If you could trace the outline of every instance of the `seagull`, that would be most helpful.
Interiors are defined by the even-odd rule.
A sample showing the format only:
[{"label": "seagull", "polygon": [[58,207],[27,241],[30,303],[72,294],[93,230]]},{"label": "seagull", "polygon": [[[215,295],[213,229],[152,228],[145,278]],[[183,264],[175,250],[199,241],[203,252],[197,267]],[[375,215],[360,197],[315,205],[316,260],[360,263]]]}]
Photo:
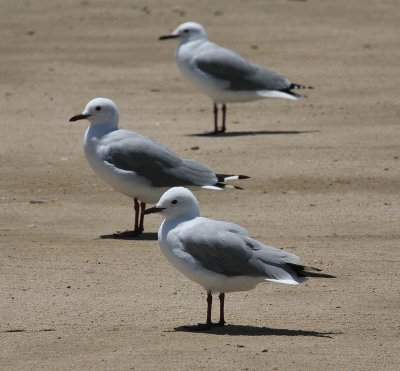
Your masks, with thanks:
[{"label": "seagull", "polygon": [[[179,44],[176,50],[176,62],[183,76],[213,100],[214,125],[214,134],[226,132],[226,103],[245,102],[266,98],[282,98],[296,101],[300,96],[292,90],[313,88],[290,82],[289,79],[269,69],[259,66],[248,61],[235,52],[208,41],[206,32],[201,24],[193,22],[186,22],[177,27],[172,34],[161,36],[159,40],[179,38]],[[218,130],[218,104],[222,104],[222,127]]]},{"label": "seagull", "polygon": [[118,108],[112,100],[105,98],[95,98],[88,103],[83,112],[70,118],[70,122],[87,119],[90,124],[84,136],[83,143],[84,151],[89,164],[97,175],[116,190],[134,199],[135,219],[135,225],[134,230],[114,234],[113,237],[135,237],[144,231],[143,222],[146,203],[156,203],[164,192],[174,186],[186,186],[194,189],[199,188],[218,190],[228,187],[242,189],[238,187],[225,185],[224,181],[249,178],[248,176],[240,175],[215,174],[207,165],[191,160],[183,159],[161,144],[151,138],[129,131],[118,128],[119,120]]},{"label": "seagull", "polygon": [[334,276],[323,273],[318,269],[299,264],[299,257],[284,250],[265,245],[261,242],[250,237],[246,229],[231,222],[214,220],[200,216],[199,203],[191,191],[183,187],[174,187],[164,193],[156,206],[146,210],[144,214],[161,213],[164,218],[158,232],[158,240],[162,252],[170,263],[185,276],[202,286],[207,291],[207,315],[206,324],[200,325],[200,329],[209,329],[214,325],[211,320],[212,300],[212,293],[219,293],[220,307],[220,317],[216,327],[225,325],[224,310],[225,293],[230,292],[252,290],[257,284],[267,281],[296,285],[302,283],[309,277],[317,277],[334,278]]}]

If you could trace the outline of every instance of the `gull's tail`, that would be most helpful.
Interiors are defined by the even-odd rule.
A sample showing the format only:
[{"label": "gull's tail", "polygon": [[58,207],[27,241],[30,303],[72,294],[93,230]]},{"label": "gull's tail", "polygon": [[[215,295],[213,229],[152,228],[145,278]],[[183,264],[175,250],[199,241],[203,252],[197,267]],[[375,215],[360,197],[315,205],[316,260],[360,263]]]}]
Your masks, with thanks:
[{"label": "gull's tail", "polygon": [[219,182],[215,184],[215,187],[217,187],[221,190],[226,189],[224,188],[229,188],[242,190],[244,189],[238,186],[225,184],[226,183],[224,183]]}]

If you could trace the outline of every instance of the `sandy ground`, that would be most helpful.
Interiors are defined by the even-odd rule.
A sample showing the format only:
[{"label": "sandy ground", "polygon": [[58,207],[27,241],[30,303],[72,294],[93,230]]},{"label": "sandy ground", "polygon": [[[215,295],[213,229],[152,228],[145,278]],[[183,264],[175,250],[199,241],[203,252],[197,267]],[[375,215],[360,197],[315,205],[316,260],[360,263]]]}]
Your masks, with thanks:
[{"label": "sandy ground", "polygon": [[[0,126],[0,366],[1,370],[34,369],[109,369],[330,370],[394,370],[399,368],[399,287],[400,148],[399,141],[400,92],[399,5],[397,0],[253,1],[152,1],[145,2],[92,0],[54,1],[4,0],[0,2]],[[101,240],[97,236],[132,227],[132,201],[113,191],[94,175],[84,158],[81,142],[87,123],[68,124],[68,117],[81,112],[87,101],[96,96],[107,96],[118,102],[123,127],[154,137],[181,155],[207,163],[219,172],[245,173],[253,178],[242,183],[246,191],[198,192],[203,215],[236,222],[246,226],[254,237],[298,254],[306,264],[315,265],[338,277],[334,280],[312,280],[298,287],[274,284],[259,285],[254,291],[227,295],[226,307],[227,327],[206,333],[184,333],[181,326],[204,321],[206,306],[203,290],[173,269],[162,256],[154,237],[161,221],[157,215],[148,216],[144,238],[134,241]],[[205,25],[211,39],[234,49],[258,64],[268,65],[297,82],[315,86],[307,98],[295,103],[273,100],[228,106],[229,135],[214,138],[197,135],[212,129],[211,102],[181,79],[174,62],[174,42],[159,43],[156,39],[186,20],[197,20]]]}]

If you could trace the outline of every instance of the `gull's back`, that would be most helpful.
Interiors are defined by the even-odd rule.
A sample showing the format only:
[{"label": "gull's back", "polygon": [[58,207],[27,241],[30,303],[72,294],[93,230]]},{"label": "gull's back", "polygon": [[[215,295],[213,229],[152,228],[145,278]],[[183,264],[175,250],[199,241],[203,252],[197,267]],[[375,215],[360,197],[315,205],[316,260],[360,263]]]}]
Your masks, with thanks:
[{"label": "gull's back", "polygon": [[[164,249],[171,249],[166,252],[167,257],[175,267],[188,277],[209,290],[222,292],[248,290],[264,280],[277,281],[285,283],[294,284],[301,282],[289,264],[299,262],[298,257],[285,251],[268,246],[250,237],[244,228],[233,223],[199,217],[194,219],[180,223],[167,233],[164,234],[164,241],[159,244],[164,244]],[[168,229],[168,222],[162,227]],[[159,237],[163,238],[162,232]]]},{"label": "gull's back", "polygon": [[290,81],[285,77],[269,69],[254,64],[246,60],[234,51],[220,46],[207,40],[197,40],[178,46],[177,52],[177,63],[183,75],[216,102],[241,101],[261,99],[265,97],[262,93],[275,91],[284,92],[288,91],[291,85]]}]

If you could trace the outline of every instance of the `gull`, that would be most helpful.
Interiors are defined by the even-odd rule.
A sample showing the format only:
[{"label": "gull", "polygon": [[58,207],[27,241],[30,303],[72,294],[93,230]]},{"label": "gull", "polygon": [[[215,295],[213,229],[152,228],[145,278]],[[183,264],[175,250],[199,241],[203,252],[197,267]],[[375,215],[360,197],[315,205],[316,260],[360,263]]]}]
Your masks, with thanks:
[{"label": "gull", "polygon": [[[254,101],[265,98],[282,98],[296,101],[300,95],[296,94],[293,90],[308,88],[302,85],[290,82],[288,78],[268,69],[249,62],[233,51],[208,41],[206,32],[201,24],[193,22],[186,22],[177,27],[172,34],[161,36],[159,40],[171,39],[175,38],[179,39],[179,44],[176,50],[176,61],[179,69],[185,78],[200,90],[211,98],[213,102],[214,124],[214,133],[226,132],[226,103]],[[218,104],[222,104],[222,127],[218,130]]]},{"label": "gull", "polygon": [[199,204],[192,192],[185,187],[174,187],[167,191],[161,198],[155,207],[147,209],[144,214],[161,213],[164,218],[158,232],[158,240],[162,252],[170,263],[185,276],[202,286],[207,291],[207,313],[206,324],[200,325],[200,329],[210,329],[213,324],[211,320],[212,298],[212,293],[219,293],[220,307],[220,317],[217,326],[225,325],[224,312],[225,293],[230,292],[252,290],[257,284],[267,281],[296,285],[302,283],[309,277],[316,277],[335,278],[333,276],[323,273],[318,269],[299,264],[299,257],[284,250],[265,245],[261,242],[250,237],[246,229],[231,222],[214,220],[200,216]]},{"label": "gull", "polygon": [[219,190],[229,187],[240,189],[236,186],[227,186],[224,182],[230,180],[250,178],[243,175],[237,175],[215,174],[207,165],[194,161],[180,158],[170,150],[151,138],[129,131],[118,128],[119,120],[118,108],[112,100],[105,98],[95,98],[88,103],[83,112],[70,118],[70,122],[87,119],[90,124],[84,136],[83,145],[87,161],[97,175],[116,190],[134,199],[135,219],[135,227],[133,231],[114,234],[113,237],[134,237],[143,232],[144,211],[147,203],[156,203],[165,191],[174,186],[185,186],[196,189],[201,188]]}]

